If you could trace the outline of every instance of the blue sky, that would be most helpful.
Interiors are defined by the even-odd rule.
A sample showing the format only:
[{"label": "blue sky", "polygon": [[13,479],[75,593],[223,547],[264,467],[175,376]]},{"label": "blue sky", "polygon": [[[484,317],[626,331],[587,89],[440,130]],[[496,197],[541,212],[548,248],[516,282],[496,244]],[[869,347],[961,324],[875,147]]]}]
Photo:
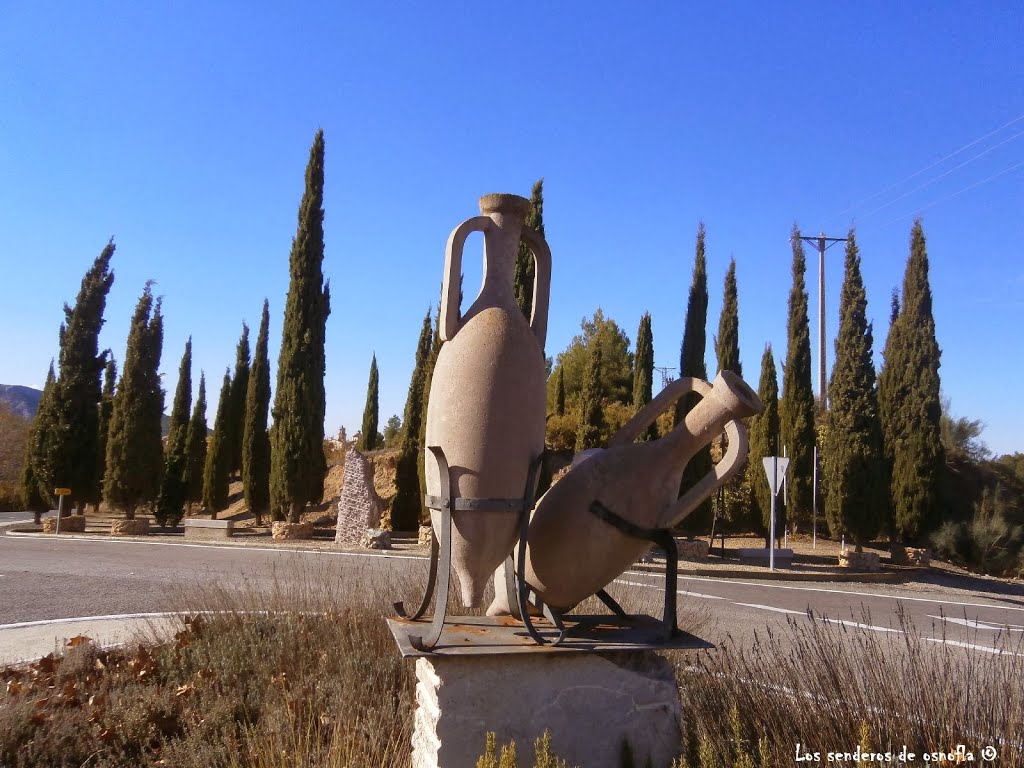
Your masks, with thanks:
[{"label": "blue sky", "polygon": [[[447,232],[476,211],[480,194],[498,191],[528,195],[534,179],[545,177],[545,221],[554,263],[548,353],[558,353],[599,305],[634,338],[641,313],[652,312],[656,365],[677,367],[697,223],[706,222],[710,289],[708,367],[714,371],[713,342],[729,258],[738,260],[741,355],[746,379],[755,383],[765,342],[784,357],[790,226],[840,236],[856,224],[878,352],[887,332],[890,290],[901,283],[913,217],[921,214],[928,240],[943,388],[955,414],[986,422],[985,439],[996,453],[1024,450],[1024,413],[1012,395],[1024,375],[1019,337],[1024,315],[1024,135],[1024,10],[1018,2],[710,4],[524,3],[513,5],[380,4],[148,3],[14,3],[0,5],[0,383],[40,385],[55,353],[63,301],[73,300],[83,273],[111,235],[118,244],[102,342],[123,359],[129,317],[146,280],[154,279],[165,309],[164,383],[169,403],[185,338],[193,336],[195,377],[204,368],[213,400],[244,320],[256,326],[264,296],[271,304],[271,357],[277,357],[288,271],[287,261],[311,138],[321,126],[326,136],[326,266],[334,305],[327,329],[327,433],[359,429],[371,356],[377,354],[381,379],[381,423],[403,408],[420,322],[438,294]],[[828,360],[837,323],[842,252],[828,253]],[[467,301],[480,281],[479,239],[466,245]],[[816,258],[808,254],[813,340],[817,336]]]}]

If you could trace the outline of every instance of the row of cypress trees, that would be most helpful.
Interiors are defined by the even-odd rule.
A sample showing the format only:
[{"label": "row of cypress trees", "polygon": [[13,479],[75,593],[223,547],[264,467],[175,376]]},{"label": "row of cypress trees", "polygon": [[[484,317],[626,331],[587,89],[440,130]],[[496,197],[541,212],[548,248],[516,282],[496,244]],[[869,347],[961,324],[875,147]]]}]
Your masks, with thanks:
[{"label": "row of cypress trees", "polygon": [[29,439],[22,484],[27,507],[41,512],[51,508],[53,488],[70,487],[70,501],[80,514],[87,504],[99,505],[101,498],[131,519],[140,506],[150,504],[159,523],[176,522],[185,507],[200,501],[213,514],[226,507],[229,474],[240,471],[246,500],[258,520],[269,511],[277,518],[296,520],[307,502],[321,500],[326,464],[323,452],[325,327],[330,308],[329,286],[323,281],[323,132],[318,130],[311,148],[297,230],[289,261],[290,277],[274,407],[275,426],[272,437],[266,426],[271,391],[268,352],[269,304],[264,302],[255,355],[251,357],[246,324],[237,348],[234,376],[226,370],[212,436],[207,440],[205,376],[201,376],[196,400],[190,418],[192,338],[186,343],[172,405],[166,450],[160,438],[164,399],[158,374],[164,333],[161,300],[154,297],[148,282],[133,314],[120,380],[109,349],[98,353],[98,339],[107,295],[115,277],[109,266],[116,246],[110,241],[85,275],[74,307],[65,305],[65,320],[60,329],[59,372],[52,364]]}]

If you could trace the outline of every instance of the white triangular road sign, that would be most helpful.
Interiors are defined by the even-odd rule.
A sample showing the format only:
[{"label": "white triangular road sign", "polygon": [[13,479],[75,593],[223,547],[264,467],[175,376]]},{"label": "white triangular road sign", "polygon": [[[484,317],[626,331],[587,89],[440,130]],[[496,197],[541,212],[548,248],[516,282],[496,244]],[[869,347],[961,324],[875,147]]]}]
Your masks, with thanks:
[{"label": "white triangular road sign", "polygon": [[773,494],[777,494],[785,481],[787,468],[789,463],[789,457],[778,457],[770,456],[762,459],[767,479]]}]

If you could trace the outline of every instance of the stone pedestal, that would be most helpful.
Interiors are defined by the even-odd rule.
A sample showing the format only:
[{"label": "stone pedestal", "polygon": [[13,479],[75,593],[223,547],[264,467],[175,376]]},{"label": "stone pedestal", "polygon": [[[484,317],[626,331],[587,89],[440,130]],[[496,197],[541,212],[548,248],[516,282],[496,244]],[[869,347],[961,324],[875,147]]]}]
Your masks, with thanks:
[{"label": "stone pedestal", "polygon": [[313,535],[314,527],[313,523],[307,522],[294,523],[279,521],[275,521],[272,525],[272,539],[277,540],[311,539]]},{"label": "stone pedestal", "polygon": [[848,550],[839,554],[838,562],[839,567],[847,568],[851,570],[866,572],[876,572],[880,571],[880,559],[877,553],[867,552],[857,552],[853,550]]},{"label": "stone pedestal", "polygon": [[547,730],[551,732],[552,750],[570,764],[593,768],[618,768],[622,741],[629,740],[637,765],[668,766],[681,749],[680,706],[677,686],[670,663],[652,651],[627,651],[610,653],[485,655],[469,656],[424,656],[416,659],[416,706],[412,768],[473,768],[484,750],[486,732],[495,732],[499,745],[515,739],[518,753],[523,759],[532,754],[532,743]]},{"label": "stone pedestal", "polygon": [[[85,517],[82,515],[66,515],[60,519],[60,533],[81,533],[85,531]],[[42,522],[44,533],[57,533],[57,516],[44,518]]]},{"label": "stone pedestal", "polygon": [[149,534],[149,517],[136,517],[133,519],[116,519],[111,521],[111,525],[110,536],[140,536]]},{"label": "stone pedestal", "polygon": [[707,561],[710,547],[709,541],[698,539],[693,540],[682,538],[675,539],[679,559],[689,561]]}]

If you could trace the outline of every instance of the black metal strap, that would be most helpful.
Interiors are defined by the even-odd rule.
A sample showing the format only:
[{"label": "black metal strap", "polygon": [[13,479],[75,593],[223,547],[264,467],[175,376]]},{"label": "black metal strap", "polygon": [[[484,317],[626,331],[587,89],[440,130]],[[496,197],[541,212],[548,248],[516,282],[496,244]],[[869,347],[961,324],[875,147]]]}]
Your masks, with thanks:
[{"label": "black metal strap", "polygon": [[[521,512],[524,508],[524,498],[484,498],[458,497],[450,500],[453,511],[505,512]],[[424,505],[430,509],[440,510],[444,508],[445,498],[440,496],[424,495]]]},{"label": "black metal strap", "polygon": [[674,539],[670,531],[666,529],[641,527],[623,518],[605,506],[600,501],[594,500],[588,509],[596,516],[630,537],[650,541],[656,544],[664,550],[666,556],[665,587],[663,617],[664,631],[667,639],[679,633],[676,616],[678,555]]},{"label": "black metal strap", "polygon": [[[428,651],[434,648],[440,639],[445,621],[450,588],[451,562],[451,533],[452,523],[450,503],[450,476],[448,463],[441,446],[427,446],[437,461],[439,472],[441,498],[444,502],[441,507],[441,528],[438,545],[440,550],[439,567],[443,581],[437,594],[432,622],[425,636],[409,636],[410,642],[417,650]],[[435,542],[438,536],[434,535]]]}]

